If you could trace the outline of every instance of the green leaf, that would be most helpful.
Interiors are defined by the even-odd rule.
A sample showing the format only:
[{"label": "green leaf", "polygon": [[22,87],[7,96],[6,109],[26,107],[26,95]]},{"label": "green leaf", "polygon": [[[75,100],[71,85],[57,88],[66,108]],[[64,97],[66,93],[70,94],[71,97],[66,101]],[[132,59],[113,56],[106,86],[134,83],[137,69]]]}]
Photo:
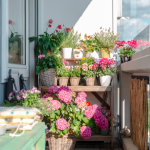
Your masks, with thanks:
[{"label": "green leaf", "polygon": [[76,111],[74,107],[72,110],[73,113],[76,113]]},{"label": "green leaf", "polygon": [[60,115],[60,110],[58,109],[56,113],[59,115]]},{"label": "green leaf", "polygon": [[89,122],[89,121],[86,116],[85,118],[84,116],[83,121],[88,124]]},{"label": "green leaf", "polygon": [[56,116],[56,119],[59,119],[60,117],[61,116]]},{"label": "green leaf", "polygon": [[53,127],[49,130],[53,133],[55,133],[56,129],[57,128]]},{"label": "green leaf", "polygon": [[52,122],[51,125],[51,127],[55,127],[55,123],[57,122]]},{"label": "green leaf", "polygon": [[74,119],[73,122],[74,126],[75,124],[76,126],[77,120]]},{"label": "green leaf", "polygon": [[53,112],[51,113],[50,114],[50,118],[53,119],[55,118],[55,113]]},{"label": "green leaf", "polygon": [[65,107],[64,103],[61,103],[61,108],[59,109],[63,110]]},{"label": "green leaf", "polygon": [[67,128],[64,130],[63,131],[64,134],[68,133],[68,129]]}]

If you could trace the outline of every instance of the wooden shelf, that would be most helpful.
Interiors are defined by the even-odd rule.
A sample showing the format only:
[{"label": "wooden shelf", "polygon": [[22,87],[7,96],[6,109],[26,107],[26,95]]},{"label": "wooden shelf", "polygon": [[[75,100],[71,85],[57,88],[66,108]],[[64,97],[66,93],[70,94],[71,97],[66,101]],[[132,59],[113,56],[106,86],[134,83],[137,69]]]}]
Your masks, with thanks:
[{"label": "wooden shelf", "polygon": [[[68,86],[70,90],[71,89],[73,91],[78,92],[82,91],[87,92],[100,92],[111,91],[112,90],[112,86],[107,86],[109,87],[105,86]],[[43,88],[42,89],[44,90],[48,90],[49,87],[43,86],[39,86],[39,89]],[[60,87],[59,85],[58,88]]]},{"label": "wooden shelf", "polygon": [[78,61],[82,59],[76,59],[70,58],[66,59],[62,58],[65,60],[70,61]]}]

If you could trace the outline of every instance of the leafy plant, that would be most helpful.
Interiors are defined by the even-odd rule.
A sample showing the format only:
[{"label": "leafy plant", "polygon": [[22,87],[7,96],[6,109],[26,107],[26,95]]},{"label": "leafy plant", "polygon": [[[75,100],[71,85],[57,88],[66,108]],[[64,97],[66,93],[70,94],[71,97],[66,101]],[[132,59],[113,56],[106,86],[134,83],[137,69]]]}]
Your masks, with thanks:
[{"label": "leafy plant", "polygon": [[82,66],[82,64],[87,63],[89,65],[96,63],[95,62],[93,58],[91,57],[82,57],[81,61],[80,61],[79,65]]},{"label": "leafy plant", "polygon": [[90,36],[87,36],[87,34],[84,35],[85,40],[80,40],[81,43],[80,44],[82,48],[83,48],[85,52],[94,52],[94,50],[98,50],[99,52],[100,48],[96,42],[96,39]]},{"label": "leafy plant", "polygon": [[71,29],[68,28],[65,28],[63,31],[63,39],[60,45],[61,47],[66,48],[73,48],[74,49],[79,45],[77,44],[81,36],[82,35],[77,33],[79,32],[74,33],[74,29],[69,30]]},{"label": "leafy plant", "polygon": [[136,51],[134,50],[130,47],[124,47],[120,50],[119,55],[121,57],[125,56],[129,57],[133,55]]},{"label": "leafy plant", "polygon": [[62,68],[57,68],[56,72],[59,77],[69,77],[69,72],[65,67],[65,66],[60,67]]},{"label": "leafy plant", "polygon": [[51,55],[50,56],[48,55],[44,56],[46,55],[40,55],[39,58],[38,62],[36,66],[36,74],[39,74],[42,69],[44,69],[46,71],[51,68],[55,68],[56,67],[56,63],[58,59],[57,60],[57,56]]},{"label": "leafy plant", "polygon": [[70,77],[80,77],[81,73],[81,68],[78,66],[76,66],[72,68],[69,73],[70,75]]}]

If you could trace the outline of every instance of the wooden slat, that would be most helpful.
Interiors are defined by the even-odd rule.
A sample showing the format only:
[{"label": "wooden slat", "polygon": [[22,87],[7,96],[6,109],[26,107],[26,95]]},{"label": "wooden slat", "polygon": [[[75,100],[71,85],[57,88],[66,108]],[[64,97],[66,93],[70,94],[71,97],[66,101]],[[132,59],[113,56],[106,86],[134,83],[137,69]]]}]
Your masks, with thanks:
[{"label": "wooden slat", "polygon": [[103,105],[109,110],[110,110],[110,106],[104,101],[104,103],[103,100],[96,92],[90,92],[102,103],[103,103]]}]

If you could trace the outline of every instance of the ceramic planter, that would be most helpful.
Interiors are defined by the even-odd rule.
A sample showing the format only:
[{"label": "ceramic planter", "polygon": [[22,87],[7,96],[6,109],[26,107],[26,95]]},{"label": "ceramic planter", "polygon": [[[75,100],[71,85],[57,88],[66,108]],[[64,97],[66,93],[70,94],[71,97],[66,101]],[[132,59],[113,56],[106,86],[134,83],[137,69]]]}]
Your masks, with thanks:
[{"label": "ceramic planter", "polygon": [[73,51],[73,55],[74,59],[82,59],[83,55],[83,50],[74,49]]},{"label": "ceramic planter", "polygon": [[111,81],[111,76],[107,75],[108,76],[100,76],[99,79],[100,77],[100,82],[101,86],[109,86]]},{"label": "ceramic planter", "polygon": [[101,48],[101,57],[104,58],[110,58],[110,48]]},{"label": "ceramic planter", "polygon": [[85,78],[86,82],[86,85],[89,86],[94,86],[95,78],[96,77],[87,77]]},{"label": "ceramic planter", "polygon": [[105,130],[101,130],[100,135],[105,136],[109,135],[109,130],[110,132],[109,128]]},{"label": "ceramic planter", "polygon": [[67,86],[69,78],[70,77],[59,77],[59,86]]},{"label": "ceramic planter", "polygon": [[80,77],[72,77],[71,76],[70,81],[71,86],[78,86],[80,81]]},{"label": "ceramic planter", "polygon": [[71,59],[72,57],[72,48],[62,48],[63,54],[63,58],[66,59]]},{"label": "ceramic planter", "polygon": [[86,53],[86,57],[87,57],[100,58],[99,53],[97,50],[94,50],[94,52],[88,52]]}]

